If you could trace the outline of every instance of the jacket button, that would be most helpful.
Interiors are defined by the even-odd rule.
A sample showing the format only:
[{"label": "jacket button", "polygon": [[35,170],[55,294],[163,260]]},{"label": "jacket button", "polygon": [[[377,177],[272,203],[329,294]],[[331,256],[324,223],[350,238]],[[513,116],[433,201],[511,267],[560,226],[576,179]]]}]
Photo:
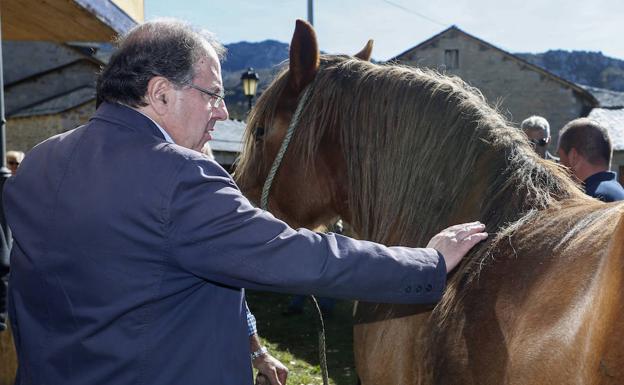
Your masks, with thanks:
[{"label": "jacket button", "polygon": [[416,288],[416,292],[419,293],[422,291],[422,286],[420,285],[419,284]]},{"label": "jacket button", "polygon": [[406,294],[407,293],[411,293],[412,289],[412,288],[411,286],[407,286],[405,289]]},{"label": "jacket button", "polygon": [[429,292],[432,290],[432,286],[431,284],[427,284],[426,287],[426,291]]}]

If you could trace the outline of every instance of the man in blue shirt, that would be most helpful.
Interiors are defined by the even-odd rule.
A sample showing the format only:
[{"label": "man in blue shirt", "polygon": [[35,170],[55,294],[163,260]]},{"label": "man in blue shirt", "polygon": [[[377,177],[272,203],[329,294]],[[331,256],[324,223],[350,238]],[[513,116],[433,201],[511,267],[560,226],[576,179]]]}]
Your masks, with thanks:
[{"label": "man in blue shirt", "polygon": [[607,130],[596,121],[586,118],[579,118],[570,122],[563,127],[560,133],[558,153],[560,157],[561,164],[569,168],[577,179],[583,182],[586,194],[606,202],[624,200],[624,189],[617,180],[614,172],[609,171],[612,155],[612,144]]}]

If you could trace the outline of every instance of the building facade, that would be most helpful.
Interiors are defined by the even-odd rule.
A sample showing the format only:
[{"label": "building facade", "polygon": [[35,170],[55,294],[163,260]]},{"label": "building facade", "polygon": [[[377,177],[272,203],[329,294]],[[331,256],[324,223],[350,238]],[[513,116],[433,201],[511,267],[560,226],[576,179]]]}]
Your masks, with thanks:
[{"label": "building facade", "polygon": [[501,113],[517,127],[522,120],[532,115],[539,115],[544,117],[550,122],[552,139],[549,150],[555,153],[559,129],[570,120],[588,115],[591,109],[598,106],[598,102],[592,94],[580,86],[559,77],[516,56],[465,32],[453,25],[439,34],[402,53],[391,60],[400,64],[434,69],[446,74],[458,76],[471,85],[478,88],[492,105],[496,105]]},{"label": "building facade", "polygon": [[5,81],[6,135],[7,149],[27,152],[38,143],[52,136],[74,128],[86,122],[95,110],[95,93],[96,77],[103,63],[93,55],[86,54],[78,48],[51,42],[18,42],[4,41],[3,52],[6,56],[4,65]]}]

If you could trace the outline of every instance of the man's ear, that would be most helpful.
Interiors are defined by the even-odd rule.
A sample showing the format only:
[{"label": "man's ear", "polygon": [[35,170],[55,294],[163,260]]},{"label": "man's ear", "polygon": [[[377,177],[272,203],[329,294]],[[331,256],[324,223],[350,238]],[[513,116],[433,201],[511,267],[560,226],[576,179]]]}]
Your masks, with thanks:
[{"label": "man's ear", "polygon": [[151,106],[154,111],[160,115],[165,113],[167,111],[173,95],[172,91],[173,87],[169,80],[161,76],[156,76],[151,78],[148,82],[145,98],[146,103]]},{"label": "man's ear", "polygon": [[573,167],[581,160],[581,156],[577,150],[576,148],[572,147],[568,153],[567,155],[571,166]]}]

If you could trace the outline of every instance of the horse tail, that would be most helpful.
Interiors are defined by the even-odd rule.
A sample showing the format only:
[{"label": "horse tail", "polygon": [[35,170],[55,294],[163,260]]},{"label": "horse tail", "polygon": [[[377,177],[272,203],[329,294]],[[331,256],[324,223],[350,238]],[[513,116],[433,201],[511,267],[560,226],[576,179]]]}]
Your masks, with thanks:
[{"label": "horse tail", "polygon": [[595,370],[598,369],[600,380],[595,384],[624,384],[624,204],[619,204],[618,218],[614,218],[618,223],[608,244],[606,253],[600,262],[597,283],[594,287],[597,292],[593,297],[595,302],[590,316],[594,320],[588,324],[591,329],[588,334],[591,338],[587,351],[579,354],[587,354],[593,364],[590,370],[595,372],[589,378],[596,378]]}]

